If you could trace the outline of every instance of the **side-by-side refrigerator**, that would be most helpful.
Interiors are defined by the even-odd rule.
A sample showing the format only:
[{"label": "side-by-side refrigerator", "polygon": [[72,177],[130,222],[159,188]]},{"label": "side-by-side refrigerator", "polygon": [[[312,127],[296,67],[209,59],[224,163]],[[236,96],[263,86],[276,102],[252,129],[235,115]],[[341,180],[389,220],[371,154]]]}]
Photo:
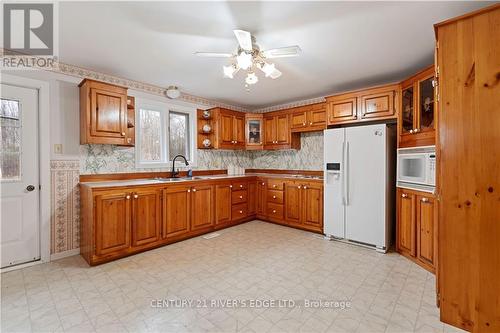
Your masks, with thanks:
[{"label": "side-by-side refrigerator", "polygon": [[386,252],[391,243],[394,220],[395,194],[395,167],[396,133],[395,126],[386,124],[330,129],[324,131],[324,231],[326,236],[336,239],[374,248],[379,251]]}]

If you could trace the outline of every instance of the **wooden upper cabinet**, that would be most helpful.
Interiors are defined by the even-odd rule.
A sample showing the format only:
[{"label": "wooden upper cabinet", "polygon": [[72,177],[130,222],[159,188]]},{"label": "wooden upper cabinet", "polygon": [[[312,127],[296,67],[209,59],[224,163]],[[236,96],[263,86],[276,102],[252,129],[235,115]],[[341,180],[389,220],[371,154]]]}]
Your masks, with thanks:
[{"label": "wooden upper cabinet", "polygon": [[80,84],[80,144],[103,144],[132,145],[132,140],[129,134],[127,100],[127,89],[123,87],[113,85],[96,81],[85,79]]},{"label": "wooden upper cabinet", "polygon": [[216,219],[215,221],[216,225],[222,225],[231,222],[231,206],[232,208],[231,199],[231,192],[232,192],[230,183],[220,184],[216,185],[215,194],[216,201],[215,208]]},{"label": "wooden upper cabinet", "polygon": [[193,231],[209,227],[214,224],[214,219],[215,215],[214,213],[215,193],[213,185],[200,185],[198,186],[193,186],[191,190],[191,205],[192,203],[191,212],[191,230]]},{"label": "wooden upper cabinet", "polygon": [[391,91],[386,91],[364,95],[360,96],[361,112],[361,119],[372,118],[377,118],[391,116],[395,115],[394,100],[394,91],[390,90]]},{"label": "wooden upper cabinet", "polygon": [[436,217],[437,215],[435,202],[433,196],[417,195],[416,200],[416,218],[417,240],[417,258],[429,265],[431,269],[435,267],[435,243],[436,239],[435,235],[436,223]]},{"label": "wooden upper cabinet", "polygon": [[399,140],[398,147],[407,147],[435,145],[435,110],[436,106],[435,99],[435,91],[434,87],[435,83],[434,66],[430,66],[422,71],[407,79],[401,83],[401,95],[400,100],[401,110],[398,123]]},{"label": "wooden upper cabinet", "polygon": [[132,246],[141,246],[147,244],[156,242],[161,239],[161,223],[162,219],[161,212],[161,191],[158,189],[136,189],[132,194]]},{"label": "wooden upper cabinet", "polygon": [[171,186],[163,190],[163,219],[162,234],[163,238],[169,238],[183,235],[190,231],[191,195],[191,188],[188,186]]},{"label": "wooden upper cabinet", "polygon": [[290,127],[292,132],[299,132],[320,131],[326,128],[326,107],[324,102],[299,107],[287,110],[290,112]]},{"label": "wooden upper cabinet", "polygon": [[230,110],[222,108],[215,108],[211,110],[214,114],[218,128],[216,132],[219,136],[217,141],[218,146],[214,148],[227,149],[245,149],[245,114],[240,112]]},{"label": "wooden upper cabinet", "polygon": [[264,143],[264,125],[263,114],[253,114],[247,113],[245,116],[246,125],[245,123],[245,141],[247,150],[262,150]]},{"label": "wooden upper cabinet", "polygon": [[99,257],[109,255],[125,252],[130,248],[131,244],[131,194],[123,190],[110,190],[95,196],[95,255]]},{"label": "wooden upper cabinet", "polygon": [[327,120],[329,125],[355,120],[357,119],[357,97],[340,96],[342,97],[335,97],[327,98]]},{"label": "wooden upper cabinet", "polygon": [[398,189],[398,195],[397,199],[398,203],[397,222],[397,247],[398,251],[409,254],[410,256],[415,257],[416,255],[416,234],[415,211],[415,194],[403,189]]},{"label": "wooden upper cabinet", "polygon": [[326,98],[327,108],[327,121],[328,125],[335,125],[337,124],[379,120],[393,119],[397,117],[398,109],[396,101],[399,91],[399,84],[392,84],[383,86],[350,92],[328,97]]},{"label": "wooden upper cabinet", "polygon": [[264,149],[300,149],[300,133],[291,133],[290,124],[290,114],[286,111],[278,111],[264,114],[264,124],[265,132]]}]

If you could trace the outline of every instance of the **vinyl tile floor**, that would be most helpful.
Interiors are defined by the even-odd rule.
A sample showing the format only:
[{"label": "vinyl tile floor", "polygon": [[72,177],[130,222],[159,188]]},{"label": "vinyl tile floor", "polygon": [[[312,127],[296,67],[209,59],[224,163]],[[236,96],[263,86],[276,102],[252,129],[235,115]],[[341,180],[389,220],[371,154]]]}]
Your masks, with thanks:
[{"label": "vinyl tile floor", "polygon": [[325,240],[316,234],[255,220],[249,223],[218,231],[220,235],[211,239],[195,238],[90,268],[79,255],[1,274],[1,332],[299,332],[456,332],[460,331],[439,321],[439,312],[435,305],[435,276],[396,253],[381,254],[372,250],[338,242]]}]

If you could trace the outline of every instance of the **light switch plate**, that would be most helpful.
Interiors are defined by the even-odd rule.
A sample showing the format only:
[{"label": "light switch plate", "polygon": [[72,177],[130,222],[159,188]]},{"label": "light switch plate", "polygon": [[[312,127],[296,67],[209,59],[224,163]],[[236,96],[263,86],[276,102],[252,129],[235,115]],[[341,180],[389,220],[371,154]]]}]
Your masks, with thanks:
[{"label": "light switch plate", "polygon": [[62,154],[62,144],[54,144],[54,153],[57,154]]}]

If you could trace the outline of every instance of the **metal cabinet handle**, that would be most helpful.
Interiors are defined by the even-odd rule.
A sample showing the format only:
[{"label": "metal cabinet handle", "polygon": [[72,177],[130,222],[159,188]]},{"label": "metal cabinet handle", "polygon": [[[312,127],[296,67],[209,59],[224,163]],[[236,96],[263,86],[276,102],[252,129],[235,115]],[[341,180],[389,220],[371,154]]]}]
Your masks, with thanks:
[{"label": "metal cabinet handle", "polygon": [[238,212],[241,214],[244,212],[241,210]]},{"label": "metal cabinet handle", "polygon": [[309,125],[312,125],[314,123],[310,122],[309,121]]},{"label": "metal cabinet handle", "polygon": [[121,135],[124,136],[127,134],[125,132],[121,132]]},{"label": "metal cabinet handle", "polygon": [[138,195],[136,194],[135,193],[133,197],[136,199],[138,198]]},{"label": "metal cabinet handle", "polygon": [[298,189],[302,189],[301,188],[300,184],[299,186],[297,186]]},{"label": "metal cabinet handle", "polygon": [[192,191],[195,192],[196,192],[196,189],[194,187]]},{"label": "metal cabinet handle", "polygon": [[243,188],[243,185],[240,185],[240,188]]},{"label": "metal cabinet handle", "polygon": [[424,197],[424,198],[421,199],[421,203],[422,202],[426,203],[429,202],[429,199]]},{"label": "metal cabinet handle", "polygon": [[232,185],[228,186],[231,188],[234,186]]},{"label": "metal cabinet handle", "polygon": [[307,189],[307,186],[303,186],[303,189]]},{"label": "metal cabinet handle", "polygon": [[271,211],[274,213],[276,213],[276,210]]},{"label": "metal cabinet handle", "polygon": [[186,191],[189,193],[192,191],[189,189]]},{"label": "metal cabinet handle", "polygon": [[266,184],[263,182],[260,184],[263,186]]},{"label": "metal cabinet handle", "polygon": [[306,122],[303,122],[303,126],[307,125],[306,124]]},{"label": "metal cabinet handle", "polygon": [[126,199],[129,200],[130,199],[130,195],[126,195]]},{"label": "metal cabinet handle", "polygon": [[276,188],[278,186],[274,185],[273,184],[273,188]]},{"label": "metal cabinet handle", "polygon": [[413,129],[412,129],[408,132],[411,134],[413,134]]},{"label": "metal cabinet handle", "polygon": [[35,190],[35,186],[33,185],[28,185],[26,188],[27,191],[30,192]]},{"label": "metal cabinet handle", "polygon": [[273,199],[276,199],[276,197],[277,196],[273,195]]},{"label": "metal cabinet handle", "polygon": [[244,197],[241,195],[238,197],[241,199]]},{"label": "metal cabinet handle", "polygon": [[400,196],[403,198],[407,198],[408,196],[408,195],[404,193]]},{"label": "metal cabinet handle", "polygon": [[419,129],[417,128],[415,129],[414,129],[413,133],[418,133],[419,131]]}]

